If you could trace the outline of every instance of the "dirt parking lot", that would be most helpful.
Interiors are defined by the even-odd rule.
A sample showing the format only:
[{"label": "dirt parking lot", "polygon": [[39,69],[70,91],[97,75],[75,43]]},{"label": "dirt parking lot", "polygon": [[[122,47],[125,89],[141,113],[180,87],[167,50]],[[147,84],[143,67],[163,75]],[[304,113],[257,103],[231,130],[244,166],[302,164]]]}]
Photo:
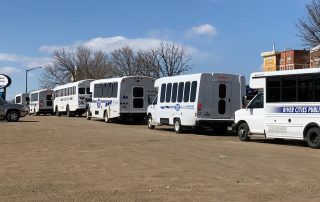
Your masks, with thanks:
[{"label": "dirt parking lot", "polygon": [[29,116],[16,123],[0,122],[0,201],[180,201],[320,201],[320,150],[310,149],[303,142],[287,141],[279,143],[275,141],[266,141],[257,139],[249,142],[241,142],[232,133],[211,135],[212,131],[197,133],[190,132],[180,135],[175,134],[170,127],[160,127],[155,130],[149,130],[143,125],[125,125],[114,123],[106,123],[94,120],[88,121],[84,118],[75,118],[44,116]]}]

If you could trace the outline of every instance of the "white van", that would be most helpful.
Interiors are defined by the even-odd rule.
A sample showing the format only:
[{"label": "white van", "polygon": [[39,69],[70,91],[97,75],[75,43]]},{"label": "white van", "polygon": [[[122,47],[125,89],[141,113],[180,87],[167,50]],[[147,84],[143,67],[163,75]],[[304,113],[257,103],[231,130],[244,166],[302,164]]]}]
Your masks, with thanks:
[{"label": "white van", "polygon": [[53,106],[52,95],[53,91],[50,89],[41,89],[43,90],[39,90],[30,92],[30,99],[29,110],[29,114],[39,115],[40,114],[53,114]]},{"label": "white van", "polygon": [[306,140],[308,145],[313,148],[320,148],[320,72],[319,68],[312,69],[290,70],[284,71],[252,73],[250,79],[250,88],[262,89],[262,93],[253,98],[246,108],[236,111],[235,116],[235,123],[233,127],[237,133],[240,140],[244,141],[249,140],[252,134],[258,134],[263,135],[267,138],[294,139],[299,140]]},{"label": "white van", "polygon": [[30,100],[29,97],[29,93],[19,93],[21,94],[17,94],[15,97],[15,102],[16,104],[20,104],[24,106],[26,108],[28,108]]},{"label": "white van", "polygon": [[54,93],[54,111],[58,117],[62,114],[60,113],[66,113],[68,117],[75,115],[83,116],[81,115],[86,112],[86,110],[87,102],[91,101],[90,83],[94,80],[90,79],[86,79],[88,80],[83,80],[58,86],[53,89]]},{"label": "white van", "polygon": [[141,76],[125,76],[127,77],[104,79],[96,80],[90,83],[90,90],[92,93],[92,101],[89,105],[86,115],[87,119],[96,118],[105,119],[105,122],[109,122],[111,120],[115,118],[130,118],[134,117],[136,120],[143,119],[146,115],[147,110],[147,106],[152,102],[156,93],[154,86],[154,79],[149,77]]},{"label": "white van", "polygon": [[148,128],[152,129],[157,125],[174,125],[174,130],[178,133],[182,132],[182,127],[187,126],[204,126],[211,127],[214,129],[225,130],[234,122],[234,112],[242,107],[242,100],[245,93],[246,86],[244,76],[220,73],[199,73],[196,74],[168,77],[161,78],[155,81],[155,88],[158,89],[158,96],[148,108]]}]

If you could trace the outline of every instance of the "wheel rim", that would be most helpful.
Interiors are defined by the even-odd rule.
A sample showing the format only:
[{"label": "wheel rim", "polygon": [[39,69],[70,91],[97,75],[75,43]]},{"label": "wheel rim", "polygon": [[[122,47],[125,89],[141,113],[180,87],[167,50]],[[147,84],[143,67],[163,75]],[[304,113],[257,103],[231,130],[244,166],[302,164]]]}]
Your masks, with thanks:
[{"label": "wheel rim", "polygon": [[148,126],[151,127],[152,125],[151,124],[152,118],[150,116],[148,119]]},{"label": "wheel rim", "polygon": [[318,134],[317,136],[317,133],[314,132],[310,134],[310,142],[313,144],[319,144],[319,140],[320,141]]},{"label": "wheel rim", "polygon": [[13,120],[17,120],[18,116],[19,115],[15,112],[13,112],[9,114],[10,119]]},{"label": "wheel rim", "polygon": [[175,131],[179,131],[180,127],[180,125],[178,121],[176,121],[175,124]]},{"label": "wheel rim", "polygon": [[241,138],[245,138],[246,136],[246,132],[244,128],[245,127],[241,127],[239,130],[239,133],[238,133]]}]

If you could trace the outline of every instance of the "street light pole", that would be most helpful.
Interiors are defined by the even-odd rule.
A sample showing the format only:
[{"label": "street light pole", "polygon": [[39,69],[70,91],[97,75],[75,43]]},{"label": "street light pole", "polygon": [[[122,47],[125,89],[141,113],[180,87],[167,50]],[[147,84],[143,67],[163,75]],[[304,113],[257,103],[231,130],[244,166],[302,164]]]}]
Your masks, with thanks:
[{"label": "street light pole", "polygon": [[25,73],[26,79],[26,94],[28,91],[27,85],[28,83],[28,77],[27,76],[28,72],[36,69],[42,68],[40,65],[39,67],[35,67],[30,69],[26,69],[26,75]]}]

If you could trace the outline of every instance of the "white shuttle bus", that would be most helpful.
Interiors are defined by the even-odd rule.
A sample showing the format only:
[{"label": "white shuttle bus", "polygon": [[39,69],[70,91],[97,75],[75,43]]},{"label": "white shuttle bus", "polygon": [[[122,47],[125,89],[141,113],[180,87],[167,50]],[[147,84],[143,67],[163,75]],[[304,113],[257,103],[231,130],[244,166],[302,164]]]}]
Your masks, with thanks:
[{"label": "white shuttle bus", "polygon": [[252,73],[250,79],[250,87],[256,89],[262,89],[262,93],[253,98],[246,108],[239,110],[235,113],[235,123],[233,128],[238,134],[240,140],[244,141],[249,140],[252,134],[259,134],[263,135],[267,138],[294,139],[299,140],[305,140],[310,147],[315,148],[320,148],[320,68],[307,69]]},{"label": "white shuttle bus", "polygon": [[29,93],[30,99],[29,110],[29,114],[39,115],[40,114],[52,114],[53,112],[53,106],[52,95],[53,91],[50,89],[43,89],[41,90],[33,91]]},{"label": "white shuttle bus", "polygon": [[156,93],[154,86],[154,79],[149,77],[141,76],[125,76],[127,77],[104,79],[96,80],[90,83],[90,90],[92,93],[92,101],[89,105],[86,115],[87,119],[92,119],[90,117],[104,119],[106,123],[113,119],[118,118],[135,118],[137,120],[145,118],[148,106],[152,101],[155,97]]},{"label": "white shuttle bus", "polygon": [[155,81],[155,87],[158,91],[158,96],[148,108],[148,128],[151,129],[158,125],[174,125],[174,130],[178,133],[182,132],[183,127],[188,126],[200,126],[210,127],[217,130],[226,131],[228,126],[231,126],[234,120],[234,112],[242,107],[242,100],[245,93],[246,85],[244,76],[220,73],[199,73],[197,74],[185,75],[161,78]]},{"label": "white shuttle bus", "polygon": [[90,79],[85,79],[87,80],[83,80],[58,86],[53,89],[54,93],[54,112],[55,112],[57,116],[59,116],[63,113],[64,113],[69,117],[76,115],[81,116],[82,116],[82,114],[86,112],[86,107],[88,102],[91,101],[90,83],[94,80]]},{"label": "white shuttle bus", "polygon": [[24,106],[26,108],[28,108],[30,100],[29,97],[29,93],[19,93],[21,94],[17,94],[15,97],[15,102],[16,104],[20,104]]}]

